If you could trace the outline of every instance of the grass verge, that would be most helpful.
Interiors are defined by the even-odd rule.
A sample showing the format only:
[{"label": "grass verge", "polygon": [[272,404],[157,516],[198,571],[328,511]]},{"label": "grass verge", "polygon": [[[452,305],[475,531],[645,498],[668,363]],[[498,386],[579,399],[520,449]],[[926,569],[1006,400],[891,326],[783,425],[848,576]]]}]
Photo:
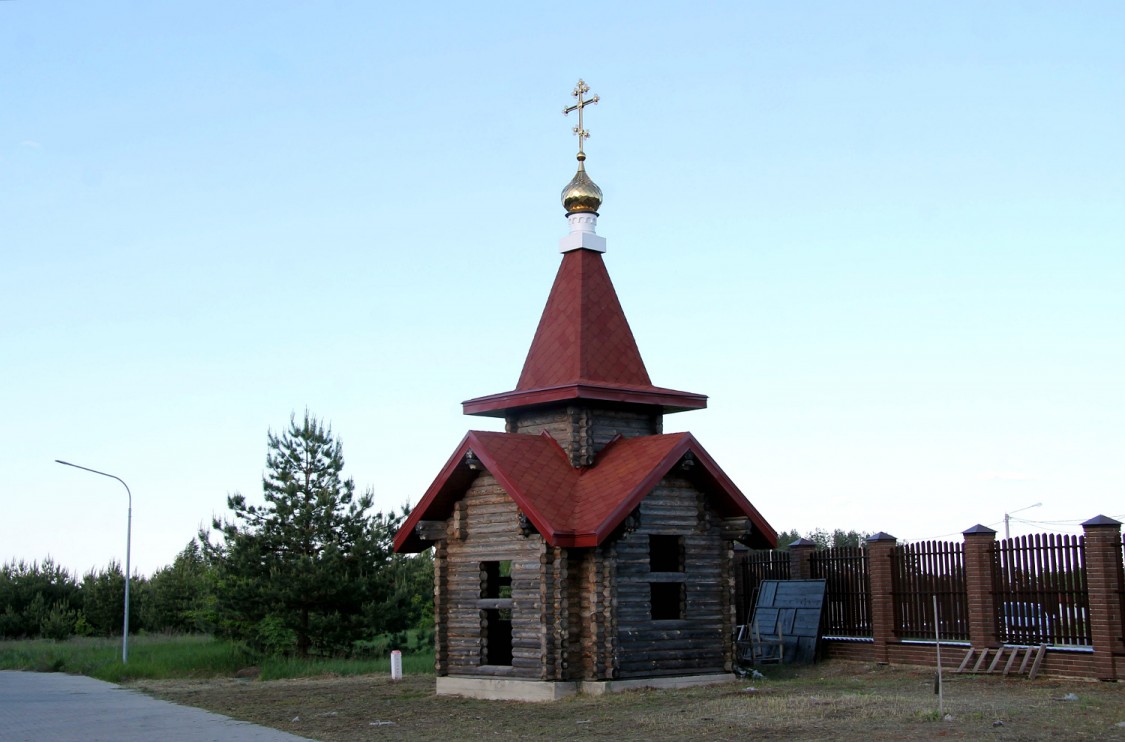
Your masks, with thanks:
[{"label": "grass verge", "polygon": [[[302,659],[290,657],[273,657],[262,660],[260,679],[265,680],[326,676],[390,675],[390,658],[368,659]],[[403,674],[433,674],[434,658],[432,652],[418,654],[403,654]]]},{"label": "grass verge", "polygon": [[[130,637],[128,665],[121,663],[121,643],[119,639],[91,638],[74,638],[61,642],[46,640],[0,641],[0,669],[81,674],[112,682],[143,679],[204,678],[233,677],[240,669],[258,665],[263,679],[370,674],[389,674],[390,659],[347,659],[259,657],[238,643],[203,635],[149,636]],[[432,673],[433,654],[416,654],[403,657],[404,674]]]}]

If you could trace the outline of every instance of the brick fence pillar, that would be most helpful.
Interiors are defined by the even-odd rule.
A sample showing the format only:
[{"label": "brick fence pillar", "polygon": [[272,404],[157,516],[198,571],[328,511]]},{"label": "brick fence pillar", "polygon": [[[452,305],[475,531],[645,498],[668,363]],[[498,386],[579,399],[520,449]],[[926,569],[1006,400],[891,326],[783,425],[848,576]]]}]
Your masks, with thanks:
[{"label": "brick fence pillar", "polygon": [[1088,593],[1090,630],[1094,653],[1097,678],[1105,680],[1118,679],[1117,658],[1125,656],[1125,642],[1122,609],[1122,593],[1125,589],[1125,577],[1123,573],[1121,523],[1102,514],[1083,523],[1085,548],[1085,562]]},{"label": "brick fence pillar", "polygon": [[889,663],[888,645],[896,640],[894,613],[893,578],[893,554],[898,542],[896,538],[882,531],[867,538],[868,570],[870,585],[871,625],[874,644],[874,660],[879,663]]},{"label": "brick fence pillar", "polygon": [[995,542],[996,530],[977,524],[964,532],[964,567],[969,617],[969,635],[972,648],[992,648],[999,645],[996,616],[993,558],[992,548]]},{"label": "brick fence pillar", "polygon": [[817,549],[814,542],[806,538],[800,538],[789,545],[790,563],[790,579],[811,579],[811,558]]}]

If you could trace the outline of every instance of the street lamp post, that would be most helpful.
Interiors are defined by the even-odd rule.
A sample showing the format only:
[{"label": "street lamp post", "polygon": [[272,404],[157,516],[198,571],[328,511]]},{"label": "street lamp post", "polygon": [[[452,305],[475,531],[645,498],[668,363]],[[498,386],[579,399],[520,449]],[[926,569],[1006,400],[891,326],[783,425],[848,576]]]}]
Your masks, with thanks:
[{"label": "street lamp post", "polygon": [[1004,514],[1005,535],[1005,539],[1010,539],[1010,514],[1041,506],[1041,501],[1036,503]]},{"label": "street lamp post", "polygon": [[131,521],[132,501],[131,492],[127,484],[117,476],[93,469],[56,459],[56,463],[68,466],[115,479],[125,487],[128,497],[127,544],[126,555],[125,578],[124,615],[122,650],[122,664],[128,664],[128,644],[130,609],[129,599],[130,595],[131,559]]}]

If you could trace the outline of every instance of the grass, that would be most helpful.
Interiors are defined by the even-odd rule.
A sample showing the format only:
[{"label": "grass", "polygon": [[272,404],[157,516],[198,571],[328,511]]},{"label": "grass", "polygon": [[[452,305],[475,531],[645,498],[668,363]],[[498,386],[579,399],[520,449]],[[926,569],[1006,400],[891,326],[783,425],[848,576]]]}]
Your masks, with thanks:
[{"label": "grass", "polygon": [[0,668],[46,672],[63,672],[86,675],[111,682],[140,678],[213,677],[232,675],[239,669],[253,663],[251,655],[235,643],[204,636],[139,636],[130,638],[128,665],[121,663],[121,643],[119,639],[93,638],[73,638],[67,641],[37,640],[0,641]]},{"label": "grass", "polygon": [[[303,660],[296,658],[275,657],[266,659],[261,664],[261,680],[271,680],[323,676],[389,675],[390,671],[390,658],[368,659],[311,659]],[[434,658],[432,652],[418,654],[403,654],[403,674],[433,674]]]},{"label": "grass", "polygon": [[676,690],[636,690],[602,696],[579,696],[551,703],[494,702],[435,695],[433,675],[409,674],[397,684],[384,674],[349,677],[324,677],[248,683],[236,680],[139,681],[133,687],[151,694],[326,742],[352,742],[356,740],[544,739],[557,740],[600,738],[622,740],[681,739],[730,740],[862,740],[868,742],[899,740],[1019,740],[1027,742],[1125,739],[1125,702],[1120,684],[1041,678],[954,675],[946,678],[945,716],[938,713],[932,670],[835,661],[809,666],[764,668],[765,678]]},{"label": "grass", "polygon": [[[809,666],[764,668],[765,678],[735,680],[713,687],[663,691],[641,690],[596,697],[582,696],[545,704],[501,703],[434,695],[433,656],[424,654],[404,656],[404,680],[389,681],[389,660],[257,659],[236,643],[204,636],[139,636],[131,639],[129,666],[120,664],[120,640],[86,638],[59,642],[43,640],[0,642],[0,668],[80,673],[115,682],[124,682],[153,695],[328,742],[397,738],[432,740],[495,738],[585,739],[594,736],[619,739],[704,739],[901,740],[997,740],[1125,739],[1125,703],[1120,684],[951,674],[946,676],[945,716],[938,713],[932,670],[835,661]],[[252,663],[260,667],[260,682],[236,678],[234,673]]]},{"label": "grass", "polygon": [[[176,636],[149,635],[130,637],[128,665],[121,663],[121,643],[119,639],[75,638],[61,642],[46,640],[0,641],[0,669],[81,674],[112,682],[146,679],[197,679],[232,677],[240,670],[252,666],[259,666],[261,679],[374,674],[389,674],[390,658],[355,660],[350,659],[259,657],[238,643],[203,635],[184,635]],[[432,673],[433,654],[416,654],[403,656],[403,669],[406,674]]]}]

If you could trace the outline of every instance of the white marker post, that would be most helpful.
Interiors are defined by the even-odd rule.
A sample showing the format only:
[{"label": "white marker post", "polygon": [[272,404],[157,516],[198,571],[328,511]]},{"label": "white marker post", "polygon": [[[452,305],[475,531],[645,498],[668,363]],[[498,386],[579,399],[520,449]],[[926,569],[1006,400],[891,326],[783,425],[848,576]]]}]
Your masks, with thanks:
[{"label": "white marker post", "polygon": [[402,679],[402,653],[398,650],[394,650],[390,653],[391,681],[397,681]]}]

